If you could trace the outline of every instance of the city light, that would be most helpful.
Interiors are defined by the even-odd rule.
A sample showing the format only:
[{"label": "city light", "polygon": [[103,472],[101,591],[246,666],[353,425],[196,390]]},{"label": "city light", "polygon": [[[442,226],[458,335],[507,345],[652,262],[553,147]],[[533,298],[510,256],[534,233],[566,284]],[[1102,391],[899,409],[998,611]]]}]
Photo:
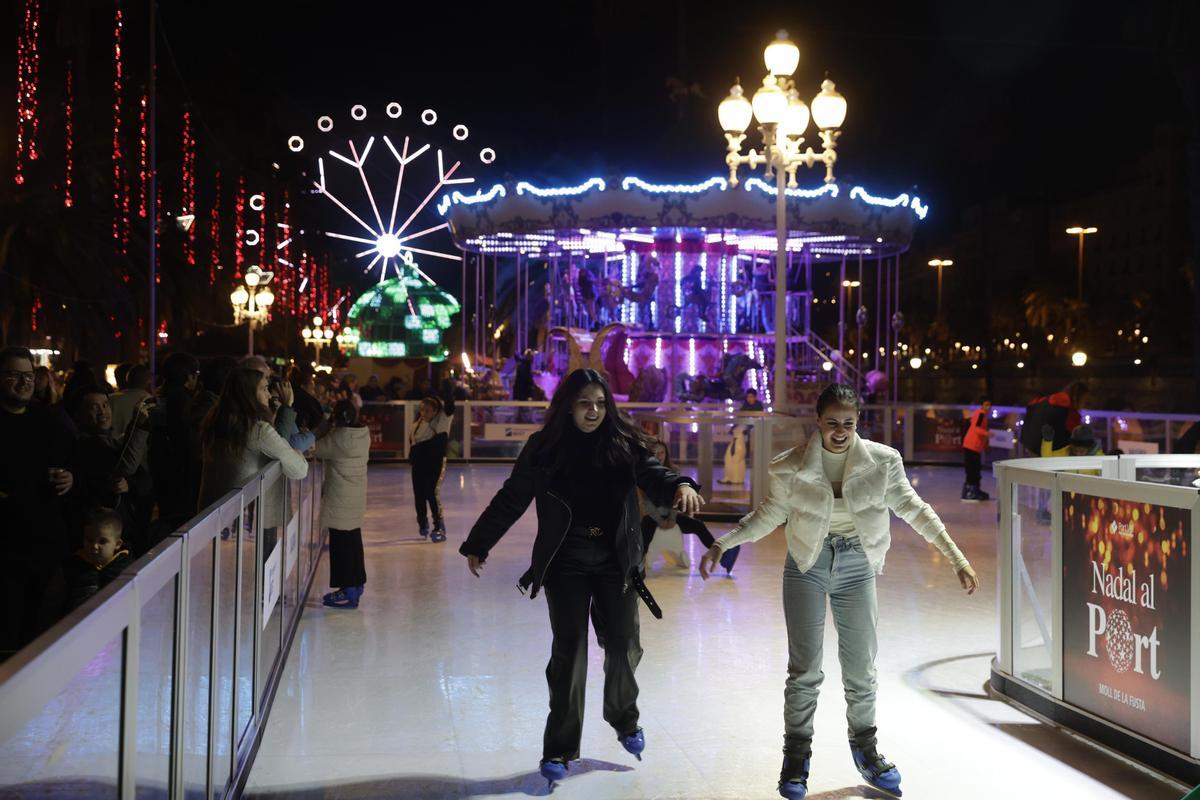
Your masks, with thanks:
[{"label": "city light", "polygon": [[914,369],[918,369],[923,365],[923,360],[919,357],[914,357],[910,359],[909,365]]},{"label": "city light", "polygon": [[1073,365],[1077,367],[1082,367],[1086,365],[1088,358],[1087,354],[1082,351],[1077,351],[1072,354],[1071,359]]}]

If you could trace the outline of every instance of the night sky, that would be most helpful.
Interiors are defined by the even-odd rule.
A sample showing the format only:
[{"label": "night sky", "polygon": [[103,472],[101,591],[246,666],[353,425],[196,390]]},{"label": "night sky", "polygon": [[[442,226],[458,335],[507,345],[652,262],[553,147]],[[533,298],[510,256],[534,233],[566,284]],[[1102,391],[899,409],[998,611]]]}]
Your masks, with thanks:
[{"label": "night sky", "polygon": [[1197,16],[1187,3],[1138,4],[1043,3],[984,8],[977,4],[607,2],[543,4],[329,3],[307,1],[284,3],[163,4],[163,29],[170,48],[161,57],[164,90],[180,89],[193,104],[205,133],[228,158],[277,159],[288,134],[310,129],[320,113],[343,117],[355,101],[378,109],[394,98],[409,108],[436,107],[445,119],[462,120],[501,154],[487,180],[508,177],[569,184],[593,175],[634,174],[653,180],[697,180],[723,172],[724,141],[716,121],[716,106],[739,74],[750,93],[763,72],[761,51],[778,27],[786,27],[802,50],[798,84],[811,97],[827,71],[849,102],[849,112],[839,147],[838,177],[889,196],[916,187],[933,211],[918,235],[933,240],[949,238],[962,208],[998,194],[1059,200],[1102,186],[1116,164],[1133,159],[1144,137],[1158,123],[1188,124],[1180,82],[1194,79],[1192,49]]}]

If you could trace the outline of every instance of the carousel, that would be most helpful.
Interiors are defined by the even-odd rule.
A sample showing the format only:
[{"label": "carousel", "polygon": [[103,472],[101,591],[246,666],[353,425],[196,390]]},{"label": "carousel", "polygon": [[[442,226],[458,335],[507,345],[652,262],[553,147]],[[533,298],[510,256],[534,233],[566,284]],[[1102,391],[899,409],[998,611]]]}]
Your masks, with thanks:
[{"label": "carousel", "polygon": [[794,403],[806,384],[838,377],[882,401],[890,396],[888,375],[895,375],[904,320],[900,307],[900,257],[909,247],[915,225],[929,211],[917,196],[879,197],[860,187],[831,182],[815,189],[786,189],[786,276],[776,276],[775,187],[755,178],[735,186],[719,177],[694,185],[655,185],[634,177],[609,180],[594,178],[574,187],[541,187],[518,181],[467,194],[455,191],[443,197],[438,207],[463,255],[463,354],[475,364],[498,364],[525,356],[533,359],[534,382],[548,397],[566,372],[585,365],[604,372],[621,398],[632,402],[731,403],[750,387],[770,406],[774,364],[776,291],[786,291],[787,383]]}]

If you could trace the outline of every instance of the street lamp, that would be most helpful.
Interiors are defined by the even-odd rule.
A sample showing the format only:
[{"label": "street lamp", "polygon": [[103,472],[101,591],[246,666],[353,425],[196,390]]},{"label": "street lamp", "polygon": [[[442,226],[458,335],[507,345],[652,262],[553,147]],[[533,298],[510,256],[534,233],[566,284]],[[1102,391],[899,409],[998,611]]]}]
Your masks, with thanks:
[{"label": "street lamp", "polygon": [[349,327],[345,327],[336,335],[335,339],[340,350],[344,353],[351,353],[356,350],[360,340],[360,334],[357,328]]},{"label": "street lamp", "polygon": [[1086,365],[1089,356],[1084,351],[1076,351],[1071,355],[1072,364],[1076,367],[1082,367]]},{"label": "street lamp", "polygon": [[[825,183],[834,183],[833,167],[836,161],[836,145],[847,110],[846,99],[836,91],[834,83],[826,78],[810,107],[802,101],[791,77],[799,63],[799,49],[788,37],[786,31],[781,30],[763,52],[767,73],[750,101],[746,98],[739,81],[732,87],[729,96],[718,105],[718,117],[727,141],[726,161],[732,186],[738,185],[738,167],[745,165],[752,169],[764,164],[764,178],[775,179],[776,236],[774,406],[788,406],[786,357],[787,335],[786,300],[786,251],[787,247],[786,186],[796,186],[796,171],[802,163],[807,168],[821,162],[826,168]],[[740,150],[753,117],[758,123],[763,145],[762,154],[753,149],[743,156]],[[820,153],[810,147],[801,150],[810,119],[817,127],[822,146]]]},{"label": "street lamp", "polygon": [[320,363],[321,352],[324,347],[333,343],[335,333],[333,329],[324,325],[322,317],[314,316],[312,320],[312,328],[305,327],[301,333],[305,343],[314,347],[315,351],[315,358],[314,365]]},{"label": "street lamp", "polygon": [[953,259],[933,259],[928,262],[929,266],[937,268],[938,272],[937,281],[937,317],[939,321],[942,319],[942,298],[943,268],[954,264]]},{"label": "street lamp", "polygon": [[251,266],[243,277],[244,285],[238,285],[230,295],[235,325],[245,321],[248,326],[248,354],[254,355],[253,339],[255,327],[261,327],[267,322],[269,310],[275,298],[268,285],[273,277],[273,273],[264,271],[257,266]]},{"label": "street lamp", "polygon": [[1096,233],[1099,228],[1092,226],[1086,227],[1074,226],[1066,229],[1066,234],[1078,236],[1077,275],[1077,299],[1082,301],[1083,295],[1083,266],[1084,236]]}]

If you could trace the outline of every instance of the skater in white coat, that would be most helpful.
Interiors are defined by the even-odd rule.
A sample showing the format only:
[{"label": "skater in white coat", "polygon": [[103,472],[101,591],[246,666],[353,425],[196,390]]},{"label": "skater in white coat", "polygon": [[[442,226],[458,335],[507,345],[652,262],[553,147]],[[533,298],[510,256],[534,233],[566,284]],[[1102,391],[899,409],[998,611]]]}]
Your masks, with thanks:
[{"label": "skater in white coat", "polygon": [[854,763],[868,784],[900,797],[900,773],[877,750],[875,717],[877,628],[876,574],[881,573],[891,537],[889,510],[902,518],[946,557],[968,595],[978,588],[977,576],[933,509],[917,495],[907,479],[900,454],[893,448],[863,439],[856,432],[861,403],[853,387],[837,384],[825,388],[817,402],[818,430],[805,445],[781,453],[772,461],[767,499],[710,548],[699,565],[705,579],[727,549],[763,538],[783,524],[789,548],[783,575],[784,610],[789,643],[788,677],[785,690],[784,760],[778,786],[781,796],[795,800],[806,796],[814,717],[822,675],[822,642],[827,603],[832,608],[847,704],[848,735]]}]

